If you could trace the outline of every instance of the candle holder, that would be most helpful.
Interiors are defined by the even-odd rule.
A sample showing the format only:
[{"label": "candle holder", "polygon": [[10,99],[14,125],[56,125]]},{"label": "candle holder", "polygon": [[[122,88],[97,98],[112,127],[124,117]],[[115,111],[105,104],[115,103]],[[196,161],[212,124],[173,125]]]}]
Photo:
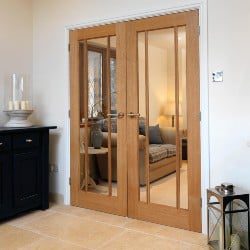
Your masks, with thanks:
[{"label": "candle holder", "polygon": [[33,125],[27,118],[33,113],[32,104],[32,89],[31,85],[27,76],[22,75],[12,74],[11,81],[6,84],[5,89],[5,108],[4,112],[10,117],[9,121],[3,126],[8,127],[29,127]]}]

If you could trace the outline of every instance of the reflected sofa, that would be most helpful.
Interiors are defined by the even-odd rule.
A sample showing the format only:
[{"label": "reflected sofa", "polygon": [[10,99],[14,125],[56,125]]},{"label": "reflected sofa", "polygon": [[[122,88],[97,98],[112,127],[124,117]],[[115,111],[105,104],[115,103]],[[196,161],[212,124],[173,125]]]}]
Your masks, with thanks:
[{"label": "reflected sofa", "polygon": [[[166,128],[160,128],[161,137],[163,141],[163,144],[158,145],[149,145],[149,151],[150,157],[149,161],[150,181],[151,182],[155,181],[172,173],[176,171],[176,158],[175,147],[176,141],[175,132],[175,128],[170,127]],[[139,162],[138,166],[139,172],[139,181],[141,186],[146,185],[146,176],[145,155],[146,137],[143,135],[139,135]],[[117,181],[117,166],[119,166],[119,162],[117,162],[117,133],[111,132],[111,153],[112,175],[112,181],[115,182]],[[97,155],[97,165],[100,176],[101,179],[106,180],[108,179],[108,158],[107,154],[103,155]],[[108,132],[103,132],[103,147],[108,147]],[[164,156],[158,156],[161,150]],[[166,147],[168,152],[166,156]],[[159,159],[154,159],[155,157]]]}]

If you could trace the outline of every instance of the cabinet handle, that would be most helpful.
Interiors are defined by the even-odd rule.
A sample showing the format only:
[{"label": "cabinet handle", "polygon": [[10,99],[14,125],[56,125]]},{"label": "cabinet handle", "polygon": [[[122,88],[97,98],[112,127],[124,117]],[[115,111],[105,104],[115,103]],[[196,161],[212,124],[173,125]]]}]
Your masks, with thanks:
[{"label": "cabinet handle", "polygon": [[4,145],[2,144],[4,143],[0,142],[0,146]]},{"label": "cabinet handle", "polygon": [[31,143],[32,141],[32,139],[26,139],[27,144],[28,143]]}]

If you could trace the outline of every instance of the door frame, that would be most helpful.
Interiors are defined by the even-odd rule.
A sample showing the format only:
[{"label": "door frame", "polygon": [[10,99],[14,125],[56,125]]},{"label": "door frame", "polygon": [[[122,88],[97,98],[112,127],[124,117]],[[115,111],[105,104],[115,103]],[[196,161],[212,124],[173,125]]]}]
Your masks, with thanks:
[{"label": "door frame", "polygon": [[[70,94],[69,61],[69,55],[68,51],[69,37],[70,30],[91,27],[99,25],[144,18],[192,10],[199,10],[200,35],[199,44],[200,50],[199,54],[200,62],[200,108],[202,116],[200,127],[201,149],[201,185],[202,207],[202,232],[207,233],[206,197],[206,189],[210,187],[210,157],[209,134],[209,95],[208,78],[209,80],[208,71],[208,24],[207,15],[208,5],[207,0],[187,0],[186,4],[178,3],[180,4],[175,3],[173,6],[169,6],[165,8],[140,11],[139,10],[131,14],[120,16],[111,16],[110,18],[94,19],[90,19],[78,24],[68,25],[65,26],[65,71],[68,78],[68,87],[67,91],[68,95],[67,103],[68,111],[70,108]],[[64,202],[66,204],[70,204],[70,186],[69,182],[70,172],[70,120],[68,115],[66,130],[67,137],[66,144],[66,152],[67,150],[66,158],[67,166],[65,170],[65,179]]]}]

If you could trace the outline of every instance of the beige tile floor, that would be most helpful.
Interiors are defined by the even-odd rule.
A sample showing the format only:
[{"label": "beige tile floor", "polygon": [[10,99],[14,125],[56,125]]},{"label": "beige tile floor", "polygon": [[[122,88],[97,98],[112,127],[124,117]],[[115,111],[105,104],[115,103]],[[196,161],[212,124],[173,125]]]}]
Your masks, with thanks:
[{"label": "beige tile floor", "polygon": [[204,235],[187,231],[164,226],[122,217],[85,209],[68,206],[58,205],[52,205],[50,209],[46,211],[36,211],[2,223],[0,225],[0,250],[12,250],[17,249],[24,250],[28,249],[53,250],[95,249],[114,250],[173,250],[171,249],[180,250],[200,250],[209,249],[206,245],[206,238]]}]

